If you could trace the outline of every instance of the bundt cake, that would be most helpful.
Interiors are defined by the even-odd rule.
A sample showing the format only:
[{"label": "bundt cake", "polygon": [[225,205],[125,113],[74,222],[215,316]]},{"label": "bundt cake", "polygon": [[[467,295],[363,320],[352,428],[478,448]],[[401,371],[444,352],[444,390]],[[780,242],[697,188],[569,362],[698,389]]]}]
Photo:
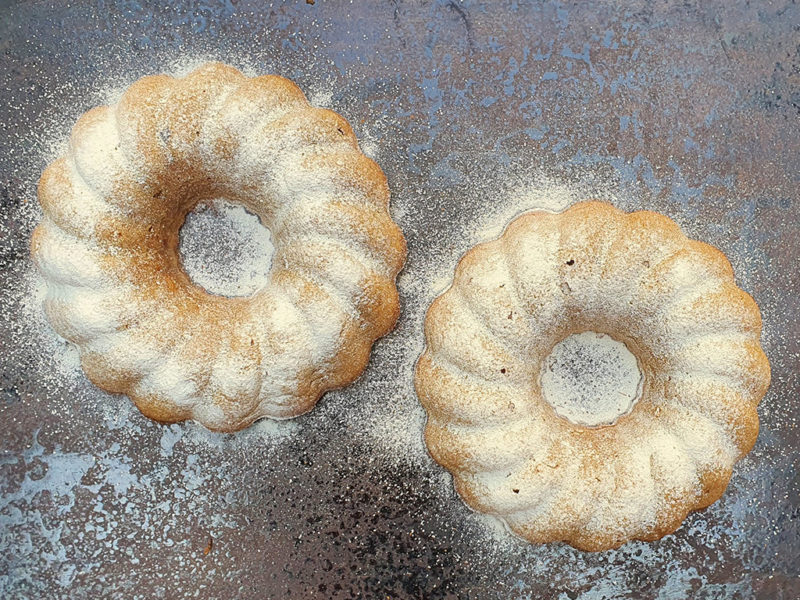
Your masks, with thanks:
[{"label": "bundt cake", "polygon": [[[82,366],[89,379],[105,390],[129,395],[146,416],[165,423],[191,418],[214,430],[235,431],[262,417],[289,418],[310,410],[324,391],[346,385],[359,376],[367,364],[372,342],[392,329],[400,311],[395,279],[407,256],[404,237],[388,213],[388,183],[379,166],[361,153],[348,121],[332,111],[312,107],[295,83],[277,76],[247,77],[233,67],[209,62],[180,79],[158,74],[133,82],[115,106],[100,106],[84,114],[74,126],[67,151],[45,169],[37,189],[44,216],[32,237],[32,255],[47,284],[45,311],[56,332],[79,347]],[[271,231],[275,248],[269,284],[249,297],[215,296],[193,283],[181,267],[177,236],[186,216],[199,202],[220,198],[245,206]]]},{"label": "bundt cake", "polygon": [[[677,529],[689,512],[717,501],[727,486],[734,464],[752,449],[758,433],[756,406],[768,388],[771,369],[760,346],[761,316],[753,298],[736,286],[731,265],[719,249],[687,238],[674,221],[649,211],[626,213],[605,202],[582,202],[559,214],[531,212],[514,219],[499,239],[475,246],[458,262],[452,286],[432,303],[425,321],[426,348],[416,367],[415,387],[428,416],[424,439],[433,458],[452,473],[456,489],[471,508],[500,517],[515,534],[533,543],[564,541],[580,549],[595,551],[617,547],[631,539],[655,540]],[[585,390],[573,389],[575,369],[599,367],[599,373],[633,368],[635,376],[609,377],[607,390],[593,399],[594,379]],[[584,357],[576,348],[589,348]],[[617,393],[623,401],[608,400]]]}]

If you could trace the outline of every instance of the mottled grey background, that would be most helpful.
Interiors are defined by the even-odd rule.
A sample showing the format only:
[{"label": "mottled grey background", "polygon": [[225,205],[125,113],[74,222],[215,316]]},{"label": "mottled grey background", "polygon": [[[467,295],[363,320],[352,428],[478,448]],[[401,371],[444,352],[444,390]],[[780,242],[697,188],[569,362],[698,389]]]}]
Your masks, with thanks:
[{"label": "mottled grey background", "polygon": [[[687,2],[571,3],[545,2],[330,2],[274,4],[245,0],[168,2],[0,2],[0,527],[0,598],[351,598],[550,598],[565,599],[800,598],[799,402],[800,268],[798,176],[800,160],[800,10],[794,2]],[[294,79],[314,100],[343,114],[387,173],[393,194],[393,210],[409,241],[409,263],[399,282],[406,308],[396,331],[378,344],[366,374],[352,387],[325,396],[315,411],[290,423],[263,423],[237,436],[213,436],[192,423],[162,427],[139,416],[126,398],[105,394],[88,384],[74,365],[74,355],[41,324],[26,244],[36,220],[35,180],[78,115],[140,76],[172,68],[183,58],[217,58],[256,72],[275,72]],[[631,543],[616,551],[589,555],[559,544],[528,547],[461,505],[445,474],[425,455],[420,438],[422,418],[410,385],[423,311],[459,254],[481,237],[481,223],[497,226],[510,190],[545,181],[612,198],[625,209],[651,208],[673,217],[692,236],[720,246],[732,259],[739,282],[763,307],[765,348],[773,367],[773,384],[760,409],[762,431],[756,448],[737,468],[725,497],[708,510],[690,516],[677,533],[653,544]]]}]

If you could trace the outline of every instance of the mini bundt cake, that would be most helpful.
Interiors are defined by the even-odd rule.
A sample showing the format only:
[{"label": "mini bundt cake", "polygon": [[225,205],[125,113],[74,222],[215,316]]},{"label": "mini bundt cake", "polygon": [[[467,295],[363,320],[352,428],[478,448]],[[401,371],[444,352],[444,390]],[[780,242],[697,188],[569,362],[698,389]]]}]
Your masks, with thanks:
[{"label": "mini bundt cake", "polygon": [[[576,204],[561,214],[530,212],[514,220],[499,239],[475,246],[458,262],[452,286],[432,303],[426,318],[426,350],[418,362],[415,381],[418,395],[429,416],[424,436],[432,457],[452,473],[457,491],[471,508],[500,517],[514,533],[533,543],[564,541],[582,550],[612,549],[631,539],[655,540],[677,529],[690,511],[703,508],[720,498],[729,481],[734,464],[752,449],[758,433],[757,405],[769,386],[770,368],[760,345],[761,320],[758,307],[749,295],[736,286],[729,260],[714,247],[687,238],[670,218],[649,211],[626,213],[606,203],[593,201]],[[569,355],[569,344],[599,343],[607,337],[633,355],[642,381],[618,382],[620,394],[637,396],[626,403],[599,402],[600,417],[590,423],[586,406],[570,409],[549,400],[545,387],[554,383],[549,370],[560,346],[559,360]],[[601,361],[621,359],[602,350]]]},{"label": "mini bundt cake", "polygon": [[[193,418],[212,430],[235,431],[262,417],[289,418],[310,410],[325,391],[351,383],[365,369],[373,342],[392,329],[400,312],[395,279],[406,258],[405,239],[388,212],[389,190],[382,169],[361,153],[348,121],[332,111],[312,107],[295,84],[278,76],[247,77],[233,67],[209,62],[180,79],[162,75],[144,77],[130,86],[115,106],[100,106],[84,114],[74,127],[67,152],[45,169],[37,193],[45,216],[33,234],[32,255],[47,284],[45,311],[56,332],[80,348],[82,366],[89,379],[105,390],[129,395],[146,416],[165,423]],[[214,296],[193,283],[181,267],[178,251],[179,231],[187,214],[200,202],[220,198],[240,204],[257,215],[272,234],[275,247],[269,284],[249,297]]]}]

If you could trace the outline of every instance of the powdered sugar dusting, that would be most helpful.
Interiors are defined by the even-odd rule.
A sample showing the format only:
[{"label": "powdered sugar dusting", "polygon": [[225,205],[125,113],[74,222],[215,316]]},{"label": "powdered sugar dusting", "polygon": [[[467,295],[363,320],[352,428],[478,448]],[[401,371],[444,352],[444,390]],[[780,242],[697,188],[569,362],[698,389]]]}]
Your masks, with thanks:
[{"label": "powdered sugar dusting", "polygon": [[[328,393],[313,413],[290,422],[262,421],[234,436],[211,433],[192,423],[164,426],[148,422],[126,398],[105,394],[87,382],[79,368],[66,377],[49,362],[70,347],[20,308],[21,282],[35,276],[13,268],[3,272],[0,309],[0,343],[8,368],[3,371],[5,446],[0,534],[8,551],[0,561],[0,595],[37,597],[126,595],[133,599],[197,594],[209,597],[332,596],[331,582],[353,595],[523,597],[593,600],[640,597],[779,597],[794,589],[796,534],[796,386],[791,375],[798,358],[792,321],[797,309],[791,238],[797,210],[792,153],[776,142],[773,127],[785,129],[786,63],[768,78],[789,28],[776,23],[783,11],[721,12],[707,29],[693,22],[674,41],[659,35],[678,13],[646,15],[546,4],[508,25],[502,36],[477,6],[431,3],[362,4],[358,10],[333,3],[78,3],[56,5],[53,19],[23,18],[41,11],[38,3],[19,3],[8,9],[8,62],[3,89],[9,118],[0,120],[6,147],[0,233],[5,259],[25,264],[29,232],[39,219],[34,185],[44,165],[61,153],[72,122],[94,104],[113,103],[134,79],[157,72],[179,74],[175,64],[220,59],[254,74],[275,73],[295,79],[313,100],[317,89],[336,91],[328,106],[348,117],[368,155],[376,149],[393,191],[393,213],[410,237],[411,259],[402,283],[403,314],[397,332],[380,342],[363,379],[339,392]],[[421,353],[421,322],[429,302],[449,285],[458,256],[534,204],[525,201],[508,214],[509,190],[543,181],[575,188],[579,198],[619,196],[621,207],[659,209],[696,235],[725,248],[743,288],[754,291],[765,315],[765,339],[779,385],[758,410],[766,420],[756,450],[736,468],[734,481],[722,501],[690,517],[676,536],[590,556],[562,544],[531,545],[511,536],[497,520],[469,511],[455,494],[449,475],[428,457],[420,437],[423,420],[406,365]],[[452,162],[465,184],[434,181],[431,164]],[[17,496],[49,467],[65,474]],[[279,428],[262,439],[248,436],[263,424]],[[766,42],[742,54],[751,33]],[[740,135],[743,116],[760,135]],[[688,37],[703,46],[686,58]],[[45,333],[57,344],[41,345]]]},{"label": "powdered sugar dusting", "polygon": [[329,89],[325,90],[319,90],[314,92],[309,95],[309,101],[313,106],[321,108],[330,108],[333,98],[333,91]]},{"label": "powdered sugar dusting", "polygon": [[642,378],[636,358],[623,344],[606,335],[593,332],[585,332],[570,336],[558,343],[545,361],[541,375],[541,384],[544,399],[553,406],[557,414],[576,424],[588,426],[611,425],[621,416],[630,412],[641,392]]},{"label": "powdered sugar dusting", "polygon": [[73,381],[83,376],[80,364],[80,355],[77,346],[63,339],[52,331],[43,310],[43,305],[47,292],[47,285],[30,264],[24,282],[23,292],[20,297],[20,304],[19,311],[20,321],[28,324],[30,330],[28,343],[40,349],[36,356],[38,361],[42,363],[45,376],[53,385],[57,385],[65,378]]},{"label": "powdered sugar dusting", "polygon": [[270,232],[257,217],[242,206],[219,199],[202,203],[188,215],[180,233],[179,249],[183,268],[194,282],[211,293],[227,296],[250,296],[268,285],[272,257],[274,250]]}]

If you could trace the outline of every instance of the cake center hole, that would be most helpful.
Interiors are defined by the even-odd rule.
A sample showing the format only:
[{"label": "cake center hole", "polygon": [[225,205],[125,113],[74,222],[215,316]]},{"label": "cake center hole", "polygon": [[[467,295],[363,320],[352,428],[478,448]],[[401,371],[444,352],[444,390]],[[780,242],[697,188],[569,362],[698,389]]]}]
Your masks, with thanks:
[{"label": "cake center hole", "polygon": [[241,206],[221,199],[202,202],[188,215],[179,233],[179,254],[182,266],[192,282],[213,294],[230,297],[250,296],[266,286],[269,281],[272,258],[274,251],[270,231],[263,225],[258,217]]},{"label": "cake center hole", "polygon": [[541,387],[543,396],[559,416],[577,425],[593,427],[613,424],[620,417],[630,412],[641,395],[643,379],[636,357],[630,352],[626,345],[605,334],[589,331],[569,336],[557,344],[544,362],[541,374]]}]

